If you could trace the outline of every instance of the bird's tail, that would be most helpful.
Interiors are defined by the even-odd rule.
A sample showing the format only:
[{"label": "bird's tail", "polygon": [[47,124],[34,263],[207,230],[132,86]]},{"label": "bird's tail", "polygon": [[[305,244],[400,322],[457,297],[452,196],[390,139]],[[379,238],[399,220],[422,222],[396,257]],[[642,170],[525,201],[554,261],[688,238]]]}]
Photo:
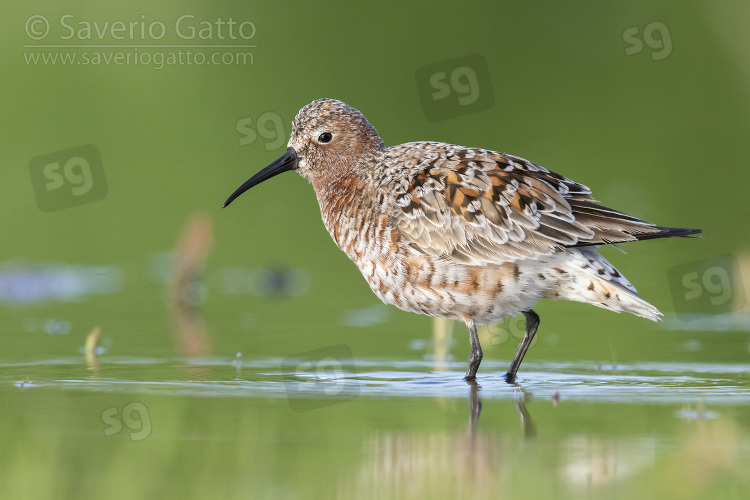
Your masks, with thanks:
[{"label": "bird's tail", "polygon": [[563,269],[566,273],[559,273],[559,281],[547,291],[545,297],[555,300],[570,300],[586,303],[616,312],[627,312],[654,321],[659,320],[662,313],[656,308],[638,295],[633,285],[602,256],[592,247],[570,249],[560,254],[566,260]]},{"label": "bird's tail", "polygon": [[634,292],[620,286],[615,282],[608,281],[597,276],[592,276],[592,280],[594,287],[593,291],[587,289],[588,295],[587,300],[583,298],[579,300],[587,303],[616,312],[626,312],[654,321],[659,321],[662,314],[658,309]]},{"label": "bird's tail", "polygon": [[573,199],[569,201],[576,220],[594,232],[594,238],[581,241],[574,246],[585,246],[607,244],[670,237],[690,237],[703,232],[699,229],[660,227],[610,208],[604,207],[588,200]]}]

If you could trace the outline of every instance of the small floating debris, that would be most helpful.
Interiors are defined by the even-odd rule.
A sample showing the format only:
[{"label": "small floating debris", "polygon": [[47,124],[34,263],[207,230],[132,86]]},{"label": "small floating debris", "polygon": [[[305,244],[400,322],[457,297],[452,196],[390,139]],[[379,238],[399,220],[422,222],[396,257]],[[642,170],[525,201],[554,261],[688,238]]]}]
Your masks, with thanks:
[{"label": "small floating debris", "polygon": [[90,369],[97,367],[97,358],[96,360],[97,351],[96,353],[97,344],[101,334],[101,327],[96,325],[92,330],[87,336],[85,344],[85,356],[87,364]]},{"label": "small floating debris", "polygon": [[24,388],[29,387],[37,387],[37,385],[30,381],[30,377],[26,376],[25,380],[16,382],[13,386],[18,387],[23,390]]},{"label": "small floating debris", "polygon": [[236,378],[239,379],[242,366],[242,354],[241,352],[237,352],[236,356],[232,363],[236,368]]}]

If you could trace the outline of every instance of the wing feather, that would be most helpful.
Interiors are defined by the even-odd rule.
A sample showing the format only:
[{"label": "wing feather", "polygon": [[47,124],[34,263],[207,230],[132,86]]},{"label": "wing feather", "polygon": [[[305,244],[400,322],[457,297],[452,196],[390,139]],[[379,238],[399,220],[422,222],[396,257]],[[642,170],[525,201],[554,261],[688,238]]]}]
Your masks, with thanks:
[{"label": "wing feather", "polygon": [[[672,235],[684,236],[653,225],[631,216],[596,204],[587,187],[519,157],[486,150],[424,142],[403,144],[389,149],[384,162],[390,169],[386,190],[393,194],[388,210],[390,222],[403,240],[427,254],[475,265],[513,261],[545,255],[566,247],[614,243]],[[399,158],[410,158],[409,163],[400,163]]]}]

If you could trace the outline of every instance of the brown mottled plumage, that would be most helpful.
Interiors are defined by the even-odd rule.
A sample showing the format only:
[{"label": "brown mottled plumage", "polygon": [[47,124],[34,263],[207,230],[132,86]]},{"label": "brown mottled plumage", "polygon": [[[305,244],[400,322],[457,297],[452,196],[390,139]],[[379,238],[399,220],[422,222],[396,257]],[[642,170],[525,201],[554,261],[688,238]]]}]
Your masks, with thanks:
[{"label": "brown mottled plumage", "polygon": [[283,171],[295,170],[314,185],[324,224],[336,243],[359,268],[377,297],[406,311],[464,321],[469,330],[472,349],[466,379],[473,380],[483,355],[474,324],[485,324],[524,312],[528,329],[505,378],[511,383],[540,322],[532,308],[540,298],[576,300],[619,312],[626,311],[655,321],[660,312],[637,295],[634,287],[596,250],[597,245],[700,233],[700,230],[659,227],[597,204],[587,187],[522,158],[493,151],[434,142],[414,142],[387,148],[374,128],[359,111],[337,100],[321,99],[306,105],[296,116],[286,154],[247,181],[226,200],[224,207],[246,190]]}]

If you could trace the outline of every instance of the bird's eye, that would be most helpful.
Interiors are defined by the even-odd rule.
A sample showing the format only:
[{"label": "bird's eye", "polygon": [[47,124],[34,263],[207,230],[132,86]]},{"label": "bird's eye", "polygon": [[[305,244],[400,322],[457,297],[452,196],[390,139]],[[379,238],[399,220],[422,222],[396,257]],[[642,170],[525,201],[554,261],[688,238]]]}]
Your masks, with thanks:
[{"label": "bird's eye", "polygon": [[328,143],[332,141],[333,135],[332,134],[328,132],[324,132],[318,137],[318,141],[321,143]]}]

